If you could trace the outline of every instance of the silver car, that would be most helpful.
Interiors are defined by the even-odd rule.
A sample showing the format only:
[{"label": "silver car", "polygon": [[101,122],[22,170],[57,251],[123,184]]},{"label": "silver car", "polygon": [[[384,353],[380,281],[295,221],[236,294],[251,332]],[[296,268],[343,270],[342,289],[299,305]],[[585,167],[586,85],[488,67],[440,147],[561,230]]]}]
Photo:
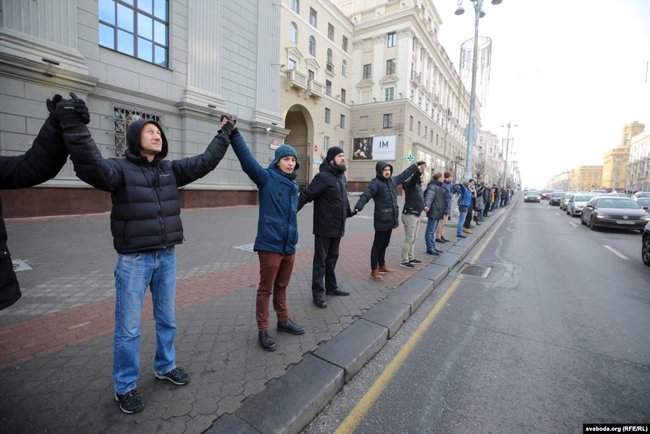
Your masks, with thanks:
[{"label": "silver car", "polygon": [[584,208],[587,204],[595,195],[588,193],[575,193],[569,200],[567,204],[567,214],[568,214],[574,217],[581,215]]}]

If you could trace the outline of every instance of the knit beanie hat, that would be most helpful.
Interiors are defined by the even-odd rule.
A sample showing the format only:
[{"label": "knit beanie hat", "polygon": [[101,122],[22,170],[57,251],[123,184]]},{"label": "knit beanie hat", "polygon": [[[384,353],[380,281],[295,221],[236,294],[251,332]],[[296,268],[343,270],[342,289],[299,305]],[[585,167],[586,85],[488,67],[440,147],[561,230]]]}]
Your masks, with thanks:
[{"label": "knit beanie hat", "polygon": [[331,162],[338,154],[344,153],[343,149],[337,146],[332,146],[334,147],[329,148],[327,152],[326,160],[327,162]]},{"label": "knit beanie hat", "polygon": [[273,164],[277,164],[281,159],[287,156],[293,156],[296,160],[296,169],[299,168],[297,152],[294,147],[288,144],[281,144],[275,151],[274,159]]}]

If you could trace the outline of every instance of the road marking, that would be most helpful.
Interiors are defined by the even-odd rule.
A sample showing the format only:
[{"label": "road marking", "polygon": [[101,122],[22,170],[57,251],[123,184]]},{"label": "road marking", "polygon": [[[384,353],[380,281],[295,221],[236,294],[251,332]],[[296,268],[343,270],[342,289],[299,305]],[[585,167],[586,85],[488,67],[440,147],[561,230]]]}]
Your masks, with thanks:
[{"label": "road marking", "polygon": [[629,260],[629,258],[624,255],[613,248],[607,245],[603,245],[603,247],[611,252],[620,258],[624,260]]},{"label": "road marking", "polygon": [[[387,366],[363,397],[359,401],[339,426],[334,434],[348,434],[353,433],[359,424],[378,399],[384,390],[388,385],[428,330],[436,318],[460,285],[463,280],[463,276],[458,276],[451,284],[413,334]],[[477,261],[500,227],[508,215],[504,214],[500,222],[490,229],[492,231],[486,239],[482,241],[483,244],[477,253],[472,257],[472,263]]]}]

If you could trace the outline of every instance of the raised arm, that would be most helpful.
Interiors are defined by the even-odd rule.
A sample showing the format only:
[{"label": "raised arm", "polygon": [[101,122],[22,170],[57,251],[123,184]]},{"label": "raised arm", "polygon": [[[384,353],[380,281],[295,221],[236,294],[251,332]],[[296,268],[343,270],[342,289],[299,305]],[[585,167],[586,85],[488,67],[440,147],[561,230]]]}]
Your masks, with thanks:
[{"label": "raised arm", "polygon": [[177,183],[179,187],[190,183],[204,176],[215,169],[226,153],[229,143],[229,139],[226,131],[221,130],[212,140],[204,152],[198,155],[172,161],[172,167]]},{"label": "raised arm", "polygon": [[23,155],[13,156],[0,156],[0,188],[24,188],[42,183],[56,176],[65,163],[67,156],[67,151],[64,145],[61,129],[58,123],[50,116],[44,123],[29,149]]},{"label": "raised arm", "polygon": [[268,180],[268,175],[265,170],[256,160],[241,134],[236,129],[230,137],[232,147],[236,155],[240,162],[242,168],[252,181],[259,187],[263,186]]},{"label": "raised arm", "polygon": [[89,121],[89,113],[84,101],[71,94],[71,99],[64,99],[57,105],[54,116],[60,124],[63,132],[63,140],[72,160],[75,172],[80,179],[98,189],[111,192],[116,190],[122,185],[123,181],[121,169],[115,160],[103,158],[86,125]]},{"label": "raised arm", "polygon": [[412,176],[413,176],[418,169],[418,167],[416,164],[412,164],[402,172],[398,175],[394,176],[392,180],[395,186],[402,184]]}]

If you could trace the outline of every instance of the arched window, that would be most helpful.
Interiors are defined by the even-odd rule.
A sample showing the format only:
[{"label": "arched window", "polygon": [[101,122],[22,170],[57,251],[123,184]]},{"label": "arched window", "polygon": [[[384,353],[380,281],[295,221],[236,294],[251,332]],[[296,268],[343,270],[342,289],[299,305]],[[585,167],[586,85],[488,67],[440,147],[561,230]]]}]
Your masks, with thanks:
[{"label": "arched window", "polygon": [[309,37],[309,53],[310,55],[315,57],[316,55],[316,40],[314,36],[313,35]]},{"label": "arched window", "polygon": [[291,22],[289,28],[289,35],[290,41],[293,45],[297,45],[298,43],[298,30],[297,26],[295,22]]}]

